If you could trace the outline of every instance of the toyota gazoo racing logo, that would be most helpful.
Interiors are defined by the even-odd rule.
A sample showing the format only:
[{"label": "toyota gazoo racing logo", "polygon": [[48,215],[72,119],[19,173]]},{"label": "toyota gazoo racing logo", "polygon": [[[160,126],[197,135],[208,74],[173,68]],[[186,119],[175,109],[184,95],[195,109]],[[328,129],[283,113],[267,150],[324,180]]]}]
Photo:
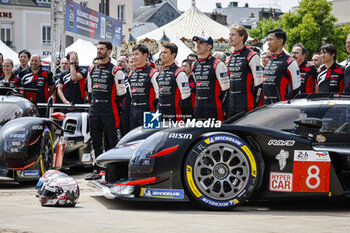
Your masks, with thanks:
[{"label": "toyota gazoo racing logo", "polygon": [[293,146],[295,143],[295,141],[293,140],[270,140],[268,143],[269,146]]}]

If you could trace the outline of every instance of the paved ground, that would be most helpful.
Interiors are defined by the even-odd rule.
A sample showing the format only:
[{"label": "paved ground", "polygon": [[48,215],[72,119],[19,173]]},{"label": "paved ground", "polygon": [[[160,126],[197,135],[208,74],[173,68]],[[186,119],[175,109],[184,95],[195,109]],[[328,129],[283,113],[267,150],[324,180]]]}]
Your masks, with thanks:
[{"label": "paved ground", "polygon": [[188,203],[171,203],[129,202],[105,199],[99,191],[87,185],[83,178],[86,173],[78,172],[69,173],[77,180],[81,189],[81,196],[76,207],[70,208],[41,207],[38,200],[35,196],[34,186],[21,186],[16,183],[0,183],[0,232],[12,233],[53,232],[147,232],[213,232],[299,232],[315,232],[319,233],[328,232],[350,232],[350,202],[322,202],[318,201],[259,203],[251,203],[228,212],[203,211]]}]

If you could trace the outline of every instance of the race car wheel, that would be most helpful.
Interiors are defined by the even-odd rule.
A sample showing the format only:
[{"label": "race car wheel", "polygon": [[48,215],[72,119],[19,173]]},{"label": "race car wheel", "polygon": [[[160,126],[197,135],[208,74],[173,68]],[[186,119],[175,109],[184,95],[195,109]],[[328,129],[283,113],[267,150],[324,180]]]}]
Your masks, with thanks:
[{"label": "race car wheel", "polygon": [[40,149],[40,167],[41,177],[47,171],[51,169],[53,165],[53,141],[51,131],[46,127],[43,131],[41,140]]},{"label": "race car wheel", "polygon": [[253,191],[257,183],[259,174],[257,169],[256,160],[248,145],[241,139],[235,136],[227,135],[216,135],[203,139],[195,145],[185,160],[184,165],[184,183],[189,197],[197,203],[208,209],[219,210],[226,210],[234,208],[239,204],[244,203],[249,197]]}]

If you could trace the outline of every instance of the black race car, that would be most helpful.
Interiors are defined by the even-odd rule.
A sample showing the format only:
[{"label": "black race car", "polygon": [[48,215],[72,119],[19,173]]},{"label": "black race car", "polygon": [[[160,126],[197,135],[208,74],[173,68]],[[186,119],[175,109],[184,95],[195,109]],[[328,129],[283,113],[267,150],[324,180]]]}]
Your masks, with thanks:
[{"label": "black race car", "polygon": [[68,113],[65,115],[61,113],[55,113],[51,116],[55,118],[61,118],[62,123],[54,119],[44,118],[40,118],[36,107],[33,103],[26,99],[21,97],[22,93],[12,89],[6,88],[0,88],[0,181],[5,180],[15,180],[21,182],[36,180],[49,169],[60,169],[64,167],[75,165],[88,165],[92,163],[89,129],[87,123],[87,113]]},{"label": "black race car", "polygon": [[207,209],[227,210],[235,207],[250,199],[286,198],[295,197],[328,197],[350,195],[350,95],[328,94],[318,94],[303,96],[289,102],[282,102],[262,107],[249,113],[234,117],[220,127],[215,128],[215,122],[193,123],[196,127],[149,129],[137,128],[124,137],[115,148],[97,157],[97,164],[105,169],[105,175],[101,180],[89,182],[95,186],[100,187],[107,198],[150,200],[163,200],[192,201]]}]

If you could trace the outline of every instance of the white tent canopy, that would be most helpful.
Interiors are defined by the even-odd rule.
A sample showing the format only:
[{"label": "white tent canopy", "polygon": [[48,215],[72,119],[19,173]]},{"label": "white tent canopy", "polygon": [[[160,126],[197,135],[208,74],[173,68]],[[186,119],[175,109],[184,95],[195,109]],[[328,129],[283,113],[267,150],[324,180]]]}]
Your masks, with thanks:
[{"label": "white tent canopy", "polygon": [[176,37],[181,38],[191,39],[197,35],[201,35],[205,33],[212,37],[213,39],[228,38],[229,34],[229,28],[211,19],[200,11],[193,3],[192,7],[180,16],[171,22],[159,28],[147,33],[137,37],[137,40],[139,40],[147,38],[151,39],[160,40],[164,32],[168,38],[172,39]]},{"label": "white tent canopy", "polygon": [[[77,52],[79,60],[79,65],[82,66],[91,66],[94,58],[97,56],[97,49],[95,45],[89,41],[79,39],[76,41],[71,45],[65,49],[65,55],[69,52],[73,51]],[[44,59],[42,60],[51,62],[51,56]]]},{"label": "white tent canopy", "polygon": [[14,51],[11,49],[5,44],[0,40],[0,53],[4,54],[3,55],[3,58],[6,59],[11,59],[13,61],[14,65],[18,65],[20,63],[18,58],[18,54]]},{"label": "white tent canopy", "polygon": [[[181,66],[181,62],[185,59],[186,59],[189,54],[192,53],[192,49],[191,51],[180,39],[176,38],[175,38],[170,41],[170,42],[176,44],[178,48],[178,53],[175,60],[178,62],[179,66]],[[153,56],[154,60],[158,59],[160,56],[161,50],[154,55]]]}]

